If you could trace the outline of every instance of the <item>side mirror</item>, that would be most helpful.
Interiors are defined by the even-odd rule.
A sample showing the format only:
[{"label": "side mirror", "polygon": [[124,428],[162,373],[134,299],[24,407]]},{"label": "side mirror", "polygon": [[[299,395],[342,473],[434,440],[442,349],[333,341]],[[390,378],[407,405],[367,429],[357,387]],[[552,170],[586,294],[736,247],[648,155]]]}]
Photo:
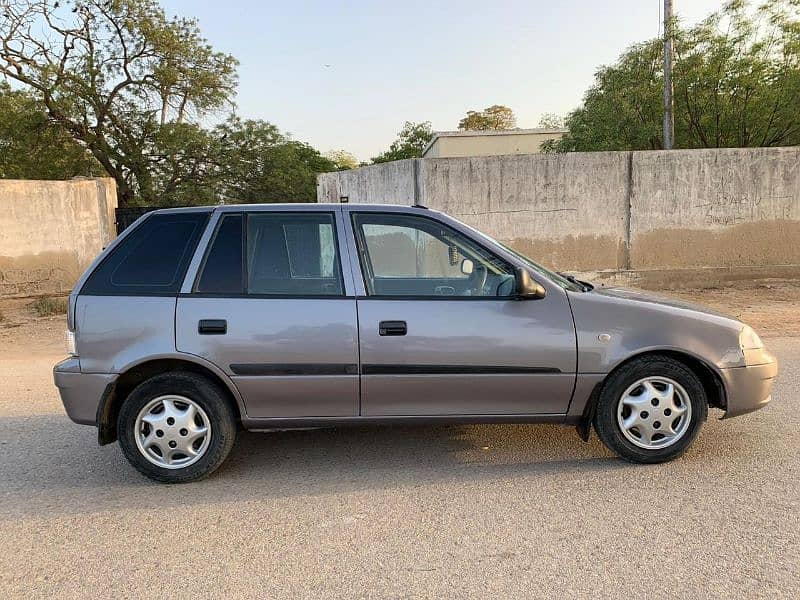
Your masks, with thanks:
[{"label": "side mirror", "polygon": [[467,275],[471,275],[474,271],[474,264],[472,260],[464,258],[461,262],[461,270],[462,274]]},{"label": "side mirror", "polygon": [[518,266],[515,270],[516,296],[521,299],[540,299],[545,297],[546,291],[543,286],[532,279],[528,271]]}]

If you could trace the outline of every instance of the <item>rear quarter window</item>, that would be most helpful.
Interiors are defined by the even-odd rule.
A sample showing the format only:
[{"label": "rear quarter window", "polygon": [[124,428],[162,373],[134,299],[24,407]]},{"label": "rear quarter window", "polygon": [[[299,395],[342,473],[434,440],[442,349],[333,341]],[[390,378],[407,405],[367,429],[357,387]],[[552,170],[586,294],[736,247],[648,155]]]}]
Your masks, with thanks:
[{"label": "rear quarter window", "polygon": [[88,278],[80,293],[87,295],[174,295],[178,293],[190,261],[209,217],[207,212],[186,213],[153,214],[136,227],[100,264]]}]

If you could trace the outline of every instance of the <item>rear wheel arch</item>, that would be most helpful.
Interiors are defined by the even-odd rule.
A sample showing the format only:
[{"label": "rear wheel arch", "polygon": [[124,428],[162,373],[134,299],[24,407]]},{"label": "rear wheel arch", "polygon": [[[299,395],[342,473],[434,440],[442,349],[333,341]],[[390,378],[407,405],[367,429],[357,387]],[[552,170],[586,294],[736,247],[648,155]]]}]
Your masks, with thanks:
[{"label": "rear wheel arch", "polygon": [[239,424],[245,413],[241,399],[233,383],[223,376],[201,363],[182,358],[166,357],[144,361],[126,368],[106,391],[98,408],[96,421],[98,429],[98,442],[102,445],[112,443],[117,440],[117,418],[124,401],[139,384],[157,375],[170,372],[180,371],[194,373],[202,376],[220,388],[229,403]]}]

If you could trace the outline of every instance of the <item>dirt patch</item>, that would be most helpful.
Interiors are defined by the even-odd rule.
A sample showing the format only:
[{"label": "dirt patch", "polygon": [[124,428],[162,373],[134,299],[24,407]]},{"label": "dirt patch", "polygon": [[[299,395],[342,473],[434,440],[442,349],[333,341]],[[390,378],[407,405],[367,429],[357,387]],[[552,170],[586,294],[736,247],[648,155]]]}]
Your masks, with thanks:
[{"label": "dirt patch", "polygon": [[741,320],[752,327],[761,335],[766,337],[791,336],[800,336],[800,281],[767,281],[739,282],[724,287],[699,290],[669,291],[669,295],[705,305]]},{"label": "dirt patch", "polygon": [[48,355],[59,355],[65,352],[66,315],[62,314],[40,318],[35,312],[34,301],[29,299],[0,300],[0,312],[4,317],[0,324],[0,355],[10,359]]}]

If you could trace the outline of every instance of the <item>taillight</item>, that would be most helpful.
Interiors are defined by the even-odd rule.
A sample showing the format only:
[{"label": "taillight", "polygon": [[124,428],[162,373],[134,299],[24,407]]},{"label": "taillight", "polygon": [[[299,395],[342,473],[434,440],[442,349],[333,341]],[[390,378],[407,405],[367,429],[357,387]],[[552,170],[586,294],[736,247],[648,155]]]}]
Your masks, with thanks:
[{"label": "taillight", "polygon": [[75,332],[68,330],[65,333],[66,351],[69,356],[76,357],[78,356],[76,348],[76,343]]}]

